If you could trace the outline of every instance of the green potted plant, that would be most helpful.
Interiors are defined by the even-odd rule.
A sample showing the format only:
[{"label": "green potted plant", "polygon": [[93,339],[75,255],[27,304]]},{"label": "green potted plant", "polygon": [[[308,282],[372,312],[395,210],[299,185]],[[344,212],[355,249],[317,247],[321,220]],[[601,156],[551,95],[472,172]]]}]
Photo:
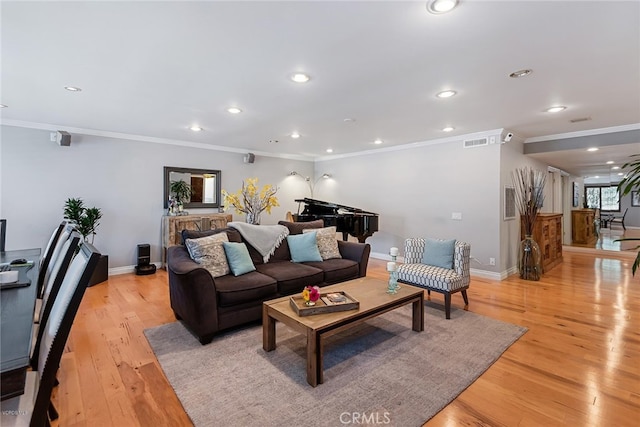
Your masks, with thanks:
[{"label": "green potted plant", "polygon": [[[629,169],[625,176],[618,185],[619,199],[633,191],[637,191],[640,190],[640,154],[630,155],[632,160],[624,164],[621,168],[623,170]],[[640,263],[640,252],[638,252],[637,256],[632,266],[632,274],[634,277]],[[638,238],[624,238],[614,240],[615,242],[624,241],[638,241]],[[639,249],[640,246],[637,246],[633,249]]]},{"label": "green potted plant", "polygon": [[99,225],[99,220],[101,219],[102,215],[101,209],[94,207],[88,208],[84,206],[84,201],[80,198],[70,198],[65,202],[64,209],[64,218],[75,223],[78,231],[83,237],[84,241],[89,241],[89,236],[91,236],[91,241],[92,245],[96,234],[96,230]]}]

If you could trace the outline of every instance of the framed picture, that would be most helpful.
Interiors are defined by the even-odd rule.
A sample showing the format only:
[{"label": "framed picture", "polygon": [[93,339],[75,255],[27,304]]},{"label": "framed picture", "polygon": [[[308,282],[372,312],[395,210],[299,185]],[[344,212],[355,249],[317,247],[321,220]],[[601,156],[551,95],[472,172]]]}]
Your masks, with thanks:
[{"label": "framed picture", "polygon": [[638,191],[632,191],[631,194],[631,206],[639,207],[640,205],[640,192]]},{"label": "framed picture", "polygon": [[579,204],[579,188],[577,183],[575,182],[573,182],[573,198],[572,205],[573,207],[577,207]]}]

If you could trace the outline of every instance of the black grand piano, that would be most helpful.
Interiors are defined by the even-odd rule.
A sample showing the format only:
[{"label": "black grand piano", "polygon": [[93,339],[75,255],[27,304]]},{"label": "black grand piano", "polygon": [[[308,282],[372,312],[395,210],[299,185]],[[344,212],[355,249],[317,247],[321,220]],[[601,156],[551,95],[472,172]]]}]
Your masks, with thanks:
[{"label": "black grand piano", "polygon": [[[300,213],[293,215],[294,221],[299,222],[304,222],[322,219],[325,226],[336,226],[338,232],[342,232],[343,236],[343,240],[347,240],[349,234],[357,238],[360,243],[364,243],[367,237],[371,236],[376,231],[378,231],[378,214],[365,211],[361,209],[307,198],[294,200],[297,202],[305,204],[304,210]],[[299,204],[298,212],[301,210]]]}]

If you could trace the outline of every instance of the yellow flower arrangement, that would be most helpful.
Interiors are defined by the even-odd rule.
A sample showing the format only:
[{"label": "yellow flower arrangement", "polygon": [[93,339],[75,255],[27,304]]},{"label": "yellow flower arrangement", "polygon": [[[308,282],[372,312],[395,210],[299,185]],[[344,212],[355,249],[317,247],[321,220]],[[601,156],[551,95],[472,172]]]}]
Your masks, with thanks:
[{"label": "yellow flower arrangement", "polygon": [[272,207],[279,206],[278,200],[275,196],[278,188],[271,185],[264,185],[262,189],[258,190],[258,178],[249,178],[242,183],[242,188],[232,195],[223,189],[222,192],[225,208],[233,207],[237,213],[246,213],[249,222],[258,223],[260,213],[264,211],[271,213]]}]

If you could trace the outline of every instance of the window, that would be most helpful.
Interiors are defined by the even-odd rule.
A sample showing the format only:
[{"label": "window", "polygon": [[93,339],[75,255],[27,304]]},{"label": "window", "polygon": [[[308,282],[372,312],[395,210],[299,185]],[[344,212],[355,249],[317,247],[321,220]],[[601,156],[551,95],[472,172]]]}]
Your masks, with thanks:
[{"label": "window", "polygon": [[605,211],[620,211],[619,195],[617,186],[585,186],[585,191],[588,208],[599,209]]}]

